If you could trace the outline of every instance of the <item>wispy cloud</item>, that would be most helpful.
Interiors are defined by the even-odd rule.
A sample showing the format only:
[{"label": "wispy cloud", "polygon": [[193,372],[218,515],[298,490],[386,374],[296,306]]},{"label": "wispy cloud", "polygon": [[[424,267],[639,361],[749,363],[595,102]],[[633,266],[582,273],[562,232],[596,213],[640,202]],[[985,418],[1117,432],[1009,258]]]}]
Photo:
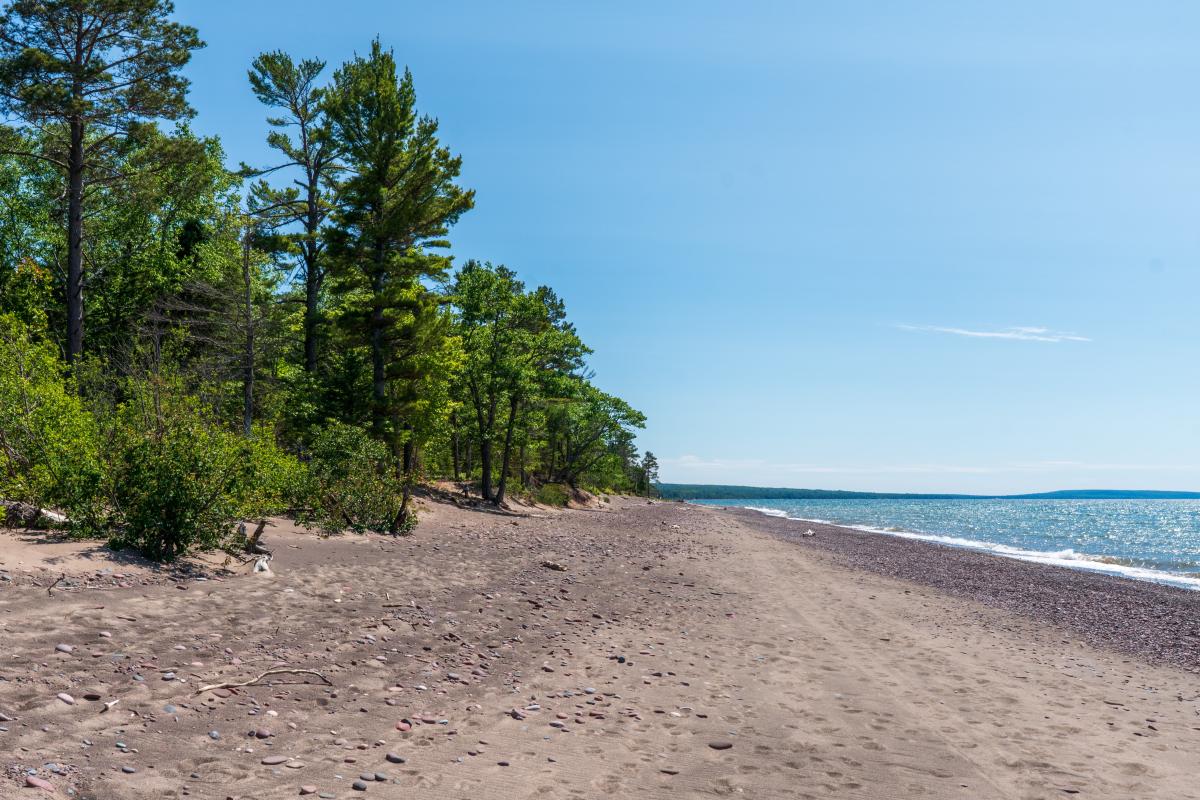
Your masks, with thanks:
[{"label": "wispy cloud", "polygon": [[913,463],[828,465],[772,462],[758,459],[731,459],[703,457],[692,454],[659,459],[663,465],[699,471],[741,472],[750,471],[766,472],[777,475],[811,473],[820,474],[869,475],[904,474],[989,474],[1054,472],[1066,469],[1093,471],[1168,471],[1191,472],[1200,470],[1199,464],[1094,463],[1065,460],[1003,463],[992,465],[947,464],[937,463]]},{"label": "wispy cloud", "polygon": [[897,328],[910,331],[939,333],[974,338],[1046,342],[1058,343],[1063,342],[1091,342],[1090,338],[1070,332],[1059,331],[1048,328],[1035,326],[1018,326],[995,330],[977,330],[940,326],[899,324]]}]

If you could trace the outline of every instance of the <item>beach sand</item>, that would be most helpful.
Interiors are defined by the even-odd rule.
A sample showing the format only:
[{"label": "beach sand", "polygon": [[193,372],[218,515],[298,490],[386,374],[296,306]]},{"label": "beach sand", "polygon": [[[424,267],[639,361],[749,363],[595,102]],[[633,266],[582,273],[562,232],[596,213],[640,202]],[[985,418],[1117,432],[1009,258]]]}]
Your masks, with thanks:
[{"label": "beach sand", "polygon": [[[1076,572],[1054,584],[1063,571],[910,541],[897,551],[888,537],[689,505],[618,498],[600,509],[508,516],[426,501],[421,526],[412,537],[346,536],[326,539],[280,524],[263,537],[275,554],[270,574],[220,570],[219,560],[200,561],[191,571],[161,570],[90,545],[48,544],[20,532],[0,536],[0,710],[0,797],[178,798],[360,797],[489,798],[711,797],[796,798],[1200,798],[1200,678],[1186,632],[1172,638],[1162,620],[1200,617],[1200,596]],[[333,685],[310,675],[275,675],[273,684],[196,693],[204,684],[245,681],[278,667],[316,670]],[[24,788],[30,767],[53,789]],[[1098,620],[1105,596],[1121,598]]]}]

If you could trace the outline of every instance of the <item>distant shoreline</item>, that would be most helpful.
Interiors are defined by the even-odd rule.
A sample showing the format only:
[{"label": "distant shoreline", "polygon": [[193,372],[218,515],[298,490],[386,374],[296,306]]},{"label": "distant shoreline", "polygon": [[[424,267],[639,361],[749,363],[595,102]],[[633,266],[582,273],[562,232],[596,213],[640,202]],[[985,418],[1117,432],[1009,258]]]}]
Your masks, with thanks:
[{"label": "distant shoreline", "polygon": [[917,493],[898,493],[746,486],[660,483],[656,486],[664,499],[690,500],[748,500],[820,499],[959,500],[1120,500],[1139,499],[1170,500],[1175,499],[1200,500],[1200,492],[1152,490],[1102,489],[1062,490],[1040,493],[1000,495],[991,494]]},{"label": "distant shoreline", "polygon": [[929,587],[1074,631],[1092,645],[1111,648],[1157,663],[1167,663],[1193,670],[1200,670],[1200,592],[1162,584],[1010,558],[999,555],[925,541],[863,532],[852,528],[772,516],[745,508],[731,507],[721,511],[758,530],[803,546],[828,553],[847,566]]}]

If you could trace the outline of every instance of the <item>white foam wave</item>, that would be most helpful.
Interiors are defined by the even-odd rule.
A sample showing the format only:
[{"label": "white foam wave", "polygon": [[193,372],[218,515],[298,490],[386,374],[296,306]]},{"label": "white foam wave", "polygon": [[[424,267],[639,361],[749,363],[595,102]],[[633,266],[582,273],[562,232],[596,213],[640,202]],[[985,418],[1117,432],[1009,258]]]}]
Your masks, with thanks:
[{"label": "white foam wave", "polygon": [[799,521],[830,525],[863,532],[931,542],[944,545],[984,552],[1025,561],[1113,575],[1200,591],[1200,577],[1181,575],[1154,569],[1113,562],[1108,557],[1082,553],[1069,548],[1056,551],[1032,551],[1001,544],[949,536],[909,531],[892,527],[885,528],[863,525],[853,525],[814,518],[793,517],[779,509],[745,506],[745,508],[776,517]]}]

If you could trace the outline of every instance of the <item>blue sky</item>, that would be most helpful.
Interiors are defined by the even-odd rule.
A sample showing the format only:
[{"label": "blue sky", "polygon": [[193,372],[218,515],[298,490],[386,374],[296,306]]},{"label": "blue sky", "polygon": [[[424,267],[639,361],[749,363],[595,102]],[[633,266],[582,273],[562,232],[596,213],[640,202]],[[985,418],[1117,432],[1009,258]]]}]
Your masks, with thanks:
[{"label": "blue sky", "polygon": [[403,2],[303,0],[177,0],[178,17],[199,27],[208,45],[190,64],[197,131],[221,136],[232,161],[265,162],[265,113],[248,90],[244,72],[255,53],[276,48],[338,64],[378,34],[414,72],[421,110],[440,119],[444,141],[464,156],[464,181],[478,191],[477,206],[453,231],[455,257],[489,259],[558,289],[594,354],[596,381],[650,415],[641,443],[660,456],[663,480],[856,489],[998,492],[1093,487],[1200,489],[1200,107],[1194,84],[1200,69],[1200,5],[1183,2],[745,2]]}]

